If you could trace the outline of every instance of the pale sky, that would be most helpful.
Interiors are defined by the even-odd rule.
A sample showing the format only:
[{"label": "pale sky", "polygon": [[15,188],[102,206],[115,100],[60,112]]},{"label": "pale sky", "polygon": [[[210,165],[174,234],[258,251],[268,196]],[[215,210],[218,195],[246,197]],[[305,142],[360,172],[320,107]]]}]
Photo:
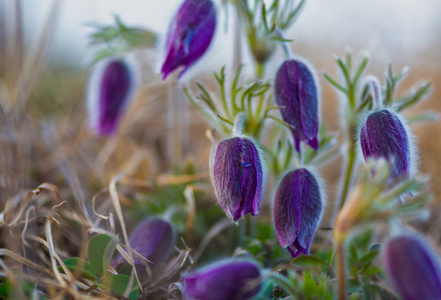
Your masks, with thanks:
[{"label": "pale sky", "polygon": [[[438,48],[437,52],[441,52],[441,1],[435,0],[309,0],[298,21],[286,35],[300,45],[319,45],[333,49],[364,49],[386,61],[424,53],[429,46]],[[35,31],[45,14],[51,1],[64,1],[50,54],[53,60],[65,62],[86,65],[91,56],[87,43],[87,37],[90,31],[86,23],[111,23],[113,19],[112,14],[118,14],[126,24],[143,26],[157,32],[161,37],[165,35],[169,21],[182,0],[30,0],[23,0],[24,16],[26,23],[26,36],[28,40],[35,36]],[[219,0],[215,0],[218,10],[218,23],[215,40],[206,56],[210,62],[228,59],[232,47],[229,36],[224,35],[224,13]]]}]

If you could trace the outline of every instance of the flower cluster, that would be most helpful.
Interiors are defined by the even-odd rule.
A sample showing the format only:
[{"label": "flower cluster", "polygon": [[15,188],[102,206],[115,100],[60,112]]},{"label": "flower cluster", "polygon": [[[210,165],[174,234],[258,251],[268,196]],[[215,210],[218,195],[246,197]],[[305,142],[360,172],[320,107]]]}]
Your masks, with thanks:
[{"label": "flower cluster", "polygon": [[[262,264],[250,259],[235,258],[225,259],[192,271],[190,266],[182,272],[179,283],[175,283],[186,299],[250,299],[263,292],[265,279],[272,278],[273,292],[280,286],[294,298],[319,299],[332,289],[324,289],[319,296],[305,297],[302,293],[315,283],[317,290],[335,274],[339,299],[344,299],[349,294],[346,284],[349,269],[352,287],[368,298],[380,289],[374,284],[383,274],[371,264],[382,248],[365,242],[352,247],[349,261],[345,253],[352,231],[374,221],[386,221],[391,224],[404,213],[422,208],[426,200],[424,180],[414,177],[416,161],[412,133],[400,111],[419,101],[428,89],[424,87],[408,98],[394,99],[394,89],[404,74],[394,75],[389,71],[384,88],[374,76],[362,76],[369,59],[363,57],[355,68],[350,54],[344,60],[336,58],[344,80],[341,84],[324,73],[325,78],[349,100],[343,106],[343,131],[344,147],[331,146],[338,141],[327,133],[320,115],[321,103],[319,82],[314,68],[302,58],[293,58],[285,43],[286,58],[269,81],[263,80],[263,66],[269,62],[279,42],[286,43],[282,31],[291,25],[304,4],[303,0],[286,16],[277,0],[269,7],[257,0],[253,11],[245,1],[231,1],[237,10],[239,27],[244,24],[251,52],[256,63],[256,81],[240,84],[241,65],[232,81],[230,91],[226,90],[225,66],[215,75],[220,88],[221,107],[217,105],[204,85],[196,82],[201,94],[192,98],[188,88],[183,89],[190,100],[222,136],[217,140],[211,134],[210,176],[217,200],[228,218],[241,228],[241,239],[235,253],[253,255],[250,244],[264,245],[256,257]],[[403,299],[441,299],[441,270],[431,248],[418,235],[402,235],[389,240],[384,250],[384,265],[393,287]],[[212,41],[216,27],[217,11],[212,0],[184,0],[169,26],[161,72],[163,80],[180,68],[179,78],[204,55]],[[90,125],[100,135],[111,135],[117,132],[119,122],[133,95],[136,79],[132,66],[126,61],[116,57],[99,62],[92,74],[88,99]],[[316,166],[343,151],[344,162],[336,204],[337,212],[331,221],[333,252],[311,260],[325,269],[336,266],[336,273],[328,270],[320,276],[312,272],[289,273],[289,268],[309,255],[315,252],[313,241],[324,214],[326,191]],[[136,255],[133,264],[138,273],[145,275],[167,260],[175,244],[176,233],[171,223],[161,218],[149,217],[139,224],[130,236],[128,245],[154,265],[147,268]],[[286,262],[287,277],[261,268],[275,266],[271,260],[273,241],[265,243],[248,231],[261,212],[270,212],[272,207],[272,222],[268,231],[294,259]],[[195,242],[191,235],[195,222],[194,199],[184,192],[189,207],[185,223],[190,242]],[[113,266],[120,273],[126,261],[119,255],[113,262]],[[263,29],[254,25],[258,3],[262,15]],[[196,261],[211,238],[203,238],[195,256]],[[193,255],[190,246],[180,254],[183,269],[185,259]],[[267,189],[274,195],[272,203],[265,203]],[[412,199],[406,204],[395,200],[410,194]],[[165,276],[176,278],[176,269],[170,268]],[[266,188],[267,182],[278,183],[276,188]],[[216,224],[212,232],[219,232],[223,227]],[[292,8],[292,2],[288,1],[284,9]],[[364,78],[364,85],[360,88],[360,78]],[[267,126],[268,119],[277,122]],[[267,24],[271,15],[272,28]],[[346,267],[347,260],[353,265]]]}]

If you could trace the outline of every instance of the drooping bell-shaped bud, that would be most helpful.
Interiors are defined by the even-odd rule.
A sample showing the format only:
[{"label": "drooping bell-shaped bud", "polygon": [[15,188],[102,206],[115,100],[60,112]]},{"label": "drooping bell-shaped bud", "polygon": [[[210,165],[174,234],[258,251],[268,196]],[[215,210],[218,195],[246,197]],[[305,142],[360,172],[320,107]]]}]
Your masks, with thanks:
[{"label": "drooping bell-shaped bud", "polygon": [[319,146],[319,142],[317,137],[319,124],[319,100],[316,82],[310,68],[304,63],[293,59],[285,61],[278,70],[275,81],[275,93],[277,104],[282,107],[280,108],[283,120],[294,127],[292,131],[294,139],[296,150],[300,152],[300,140],[310,145],[313,149],[317,150]]},{"label": "drooping bell-shaped bud", "polygon": [[221,206],[229,218],[236,222],[250,212],[253,216],[259,215],[262,198],[264,191],[264,180],[261,155],[251,139],[242,136],[238,136],[221,141],[212,153],[211,164],[212,180],[217,198]]},{"label": "drooping bell-shaped bud", "polygon": [[116,133],[122,115],[129,103],[133,94],[135,83],[134,73],[127,62],[121,59],[105,59],[102,61],[98,62],[93,71],[89,84],[87,99],[89,118],[89,126],[99,135],[105,135],[109,136]]},{"label": "drooping bell-shaped bud", "polygon": [[383,109],[369,114],[361,126],[360,133],[360,143],[363,155],[365,160],[384,158],[389,162],[391,174],[391,180],[402,178],[404,179],[408,178],[411,166],[411,153],[409,135],[408,131],[396,114],[387,109]]},{"label": "drooping bell-shaped bud", "polygon": [[191,273],[183,275],[184,293],[185,299],[194,300],[220,300],[243,299],[249,299],[256,295],[260,290],[261,286],[261,273],[258,265],[252,261],[236,259],[228,259],[210,265]]},{"label": "drooping bell-shaped bud", "polygon": [[387,243],[384,254],[384,261],[388,277],[392,283],[396,292],[401,296],[403,300],[416,300],[425,299],[430,300],[441,299],[441,271],[437,256],[434,253],[428,243],[418,236],[411,234],[406,234],[394,238]]},{"label": "drooping bell-shaped bud", "polygon": [[[160,263],[165,261],[170,255],[175,244],[176,236],[175,232],[171,224],[167,221],[163,219],[155,217],[149,217],[141,222],[132,232],[129,237],[129,241],[130,247],[149,260],[153,264],[149,265],[153,268],[159,265]],[[134,257],[138,271],[145,270],[145,267],[140,258]],[[125,261],[120,254],[114,261],[114,266],[118,264],[124,264]]]},{"label": "drooping bell-shaped bud", "polygon": [[285,175],[279,185],[276,192],[273,211],[276,232],[281,246],[287,249],[294,258],[302,254],[309,254],[309,248],[311,244],[316,230],[321,218],[323,209],[323,193],[317,180],[314,175],[304,168],[301,168],[290,172]]},{"label": "drooping bell-shaped bud", "polygon": [[176,15],[171,22],[168,33],[166,47],[166,57],[161,70],[164,79],[172,72],[180,66],[184,67],[179,76],[180,76],[194,63],[203,55],[209,46],[213,36],[216,24],[216,13],[214,5],[211,0],[185,0]]}]

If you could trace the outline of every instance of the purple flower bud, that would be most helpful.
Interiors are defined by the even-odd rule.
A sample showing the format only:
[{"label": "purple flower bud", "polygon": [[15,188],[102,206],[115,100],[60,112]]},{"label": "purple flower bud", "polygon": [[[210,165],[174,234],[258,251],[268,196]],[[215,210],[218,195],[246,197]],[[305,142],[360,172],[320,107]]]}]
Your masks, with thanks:
[{"label": "purple flower bud", "polygon": [[275,81],[275,92],[277,104],[282,107],[281,112],[284,121],[293,126],[292,133],[294,138],[296,150],[300,152],[300,140],[310,145],[313,149],[317,150],[319,146],[317,137],[319,122],[319,112],[318,114],[319,103],[318,94],[315,80],[308,66],[297,60],[286,60],[278,70]]},{"label": "purple flower bud", "polygon": [[134,76],[127,62],[119,59],[114,59],[110,60],[104,60],[96,65],[91,77],[87,99],[89,114],[89,121],[90,125],[98,135],[105,135],[109,136],[116,133],[120,119],[132,96],[134,88]]},{"label": "purple flower bud", "polygon": [[366,160],[370,158],[376,159],[383,158],[388,161],[391,169],[391,179],[402,178],[408,178],[411,165],[410,157],[411,159],[410,143],[407,131],[398,117],[393,113],[386,109],[371,113],[363,123],[360,132],[360,143],[363,155]]},{"label": "purple flower bud", "polygon": [[216,25],[216,14],[214,4],[209,0],[185,0],[181,6],[177,14],[170,25],[167,38],[166,49],[167,52],[165,60],[162,66],[163,79],[180,66],[184,67],[179,76],[180,76],[194,63],[204,54],[210,44]]},{"label": "purple flower bud", "polygon": [[[174,246],[176,237],[173,227],[169,222],[159,218],[154,217],[150,217],[141,222],[133,231],[130,235],[129,240],[130,247],[153,263],[152,268],[158,265],[169,257]],[[139,269],[146,269],[139,258],[135,258],[135,265],[139,266]],[[113,265],[126,262],[125,261],[120,254]]]},{"label": "purple flower bud", "polygon": [[259,214],[263,194],[264,182],[263,171],[259,152],[254,144],[249,138],[243,137],[234,137],[221,141],[218,145],[212,158],[212,179],[214,186],[216,195],[221,206],[227,215],[235,222],[250,212],[254,217]]},{"label": "purple flower bud", "polygon": [[208,266],[189,274],[183,275],[184,293],[186,299],[209,300],[215,300],[248,299],[256,295],[259,291],[261,287],[261,283],[260,270],[257,264],[251,261],[232,259],[228,259]]},{"label": "purple flower bud", "polygon": [[417,300],[421,299],[430,300],[441,299],[441,272],[437,257],[433,254],[433,250],[429,246],[423,239],[415,235],[406,234],[401,236],[396,237],[389,241],[385,248],[384,259],[386,269],[388,276],[399,295],[405,300]]},{"label": "purple flower bud", "polygon": [[318,182],[314,176],[307,170],[302,168],[290,172],[285,175],[280,183],[276,192],[273,211],[276,232],[280,243],[282,247],[287,248],[293,258],[298,257],[301,253],[309,255],[309,248],[322,215],[323,205],[323,195]]}]

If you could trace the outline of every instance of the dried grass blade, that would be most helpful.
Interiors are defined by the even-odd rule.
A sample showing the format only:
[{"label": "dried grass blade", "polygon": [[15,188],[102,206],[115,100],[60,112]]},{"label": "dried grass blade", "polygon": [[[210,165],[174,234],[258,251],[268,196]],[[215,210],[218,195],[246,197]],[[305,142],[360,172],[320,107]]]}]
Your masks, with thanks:
[{"label": "dried grass blade", "polygon": [[212,239],[223,230],[228,227],[233,225],[235,224],[228,219],[222,219],[214,225],[212,227],[207,233],[204,237],[200,244],[199,248],[194,256],[194,261],[196,262],[200,257],[205,248]]},{"label": "dried grass blade", "polygon": [[192,235],[194,222],[196,214],[195,201],[194,192],[193,187],[189,185],[189,186],[186,187],[184,191],[184,195],[187,201],[188,215],[186,225],[187,236],[191,239]]},{"label": "dried grass blade", "polygon": [[0,256],[7,256],[19,262],[37,270],[44,273],[49,276],[54,277],[53,273],[49,270],[15,253],[7,249],[0,249]]},{"label": "dried grass blade", "polygon": [[49,42],[52,37],[56,27],[55,25],[58,19],[60,6],[63,1],[59,0],[53,0],[52,5],[39,34],[37,35],[29,52],[26,56],[24,61],[23,70],[18,79],[14,90],[13,97],[14,100],[13,107],[20,115],[26,106],[30,95],[38,79],[45,55],[49,47]]},{"label": "dried grass blade", "polygon": [[[121,228],[123,235],[124,240],[126,244],[130,247],[130,245],[128,236],[123,215],[121,206],[116,186],[117,182],[123,178],[126,174],[120,173],[115,176],[109,183],[109,190],[110,198],[114,207],[115,212],[120,223]],[[142,293],[143,292],[142,285],[139,279],[134,263],[132,255],[129,250],[128,254],[131,260],[132,272],[134,272],[137,282]]]}]

